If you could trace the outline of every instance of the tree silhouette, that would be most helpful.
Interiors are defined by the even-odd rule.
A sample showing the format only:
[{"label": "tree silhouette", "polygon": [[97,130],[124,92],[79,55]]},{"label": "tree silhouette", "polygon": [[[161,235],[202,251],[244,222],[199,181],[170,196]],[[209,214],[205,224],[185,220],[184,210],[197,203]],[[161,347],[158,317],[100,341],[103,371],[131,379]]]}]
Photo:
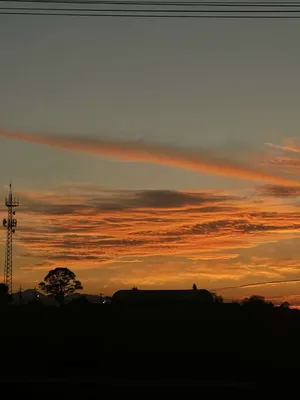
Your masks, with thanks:
[{"label": "tree silhouette", "polygon": [[266,304],[265,298],[263,296],[253,295],[249,298],[245,298],[243,301],[243,304]]},{"label": "tree silhouette", "polygon": [[213,297],[213,302],[215,303],[222,304],[223,302],[223,297],[220,295],[218,295],[214,293],[212,293]]},{"label": "tree silhouette", "polygon": [[193,290],[197,290],[197,286],[194,282],[192,289],[193,287]]},{"label": "tree silhouette", "polygon": [[290,306],[289,302],[286,301],[284,302],[280,305],[280,308],[288,309]]},{"label": "tree silhouette", "polygon": [[72,294],[77,290],[82,290],[83,287],[80,281],[76,280],[76,275],[71,271],[67,268],[57,268],[50,271],[44,279],[44,282],[42,282],[38,285],[40,290],[54,297],[61,304],[63,304],[66,297]]},{"label": "tree silhouette", "polygon": [[242,303],[243,305],[249,309],[260,311],[258,310],[265,310],[266,308],[270,308],[274,306],[272,302],[267,302],[263,296],[254,295],[249,298],[245,298]]}]

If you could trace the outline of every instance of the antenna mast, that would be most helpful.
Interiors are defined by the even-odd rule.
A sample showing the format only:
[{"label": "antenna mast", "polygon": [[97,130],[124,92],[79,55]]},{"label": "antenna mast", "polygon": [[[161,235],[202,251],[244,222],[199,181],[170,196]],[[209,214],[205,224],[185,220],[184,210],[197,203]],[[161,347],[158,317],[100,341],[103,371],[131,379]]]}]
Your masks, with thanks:
[{"label": "antenna mast", "polygon": [[12,191],[12,185],[10,182],[9,188],[9,192],[8,197],[5,198],[5,205],[8,210],[8,214],[7,219],[3,218],[3,226],[7,229],[7,233],[5,255],[4,278],[4,282],[8,288],[8,294],[12,295],[12,257],[13,253],[12,248],[12,237],[14,232],[15,234],[15,229],[17,225],[17,220],[15,217],[15,213],[14,208],[19,206],[19,201],[17,198],[13,198]]}]

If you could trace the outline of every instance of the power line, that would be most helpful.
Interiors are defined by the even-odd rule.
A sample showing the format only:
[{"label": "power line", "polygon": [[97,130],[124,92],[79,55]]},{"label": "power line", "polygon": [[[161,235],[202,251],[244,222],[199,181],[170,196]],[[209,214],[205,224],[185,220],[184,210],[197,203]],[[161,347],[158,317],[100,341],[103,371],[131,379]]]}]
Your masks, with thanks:
[{"label": "power line", "polygon": [[80,13],[61,13],[57,12],[53,13],[41,12],[2,12],[1,10],[0,15],[7,15],[30,16],[57,16],[80,17],[103,17],[126,18],[171,18],[210,19],[300,19],[300,14],[296,15],[217,15],[209,15],[191,14],[187,15],[181,14],[135,14],[99,13],[92,13],[88,14]]},{"label": "power line", "polygon": [[[270,2],[246,1],[213,1],[209,2],[205,1],[192,1],[188,2],[176,1],[131,0],[127,1],[121,0],[112,0],[108,1],[102,0],[30,0],[14,0],[13,3],[18,3],[29,4],[25,7],[0,7],[0,15],[62,16],[99,17],[155,18],[236,18],[246,18],[255,19],[259,18],[270,19],[295,19],[299,18],[300,8],[300,1],[283,2],[281,1]],[[52,4],[57,5],[69,5],[69,8],[47,7],[34,7],[35,4],[46,5]],[[75,8],[71,6],[78,5],[90,5],[107,6],[99,8]],[[124,6],[118,9],[119,4]],[[108,5],[114,8],[107,8]],[[124,8],[125,5],[130,8]]]},{"label": "power line", "polygon": [[0,2],[19,3],[23,3],[34,4],[38,3],[51,4],[86,4],[109,5],[123,5],[154,6],[160,6],[187,7],[191,6],[196,7],[281,7],[285,8],[296,7],[300,7],[300,1],[292,1],[288,2],[280,1],[270,1],[266,2],[252,1],[225,1],[221,2],[217,1],[206,2],[202,1],[190,1],[186,2],[178,1],[154,1],[149,0],[145,1],[137,0],[112,0],[110,1],[100,0],[31,0],[0,0]]},{"label": "power line", "polygon": [[[69,11],[76,12],[117,12],[115,13],[123,12],[127,12],[136,13],[140,12],[155,13],[199,13],[197,14],[204,13],[204,14],[213,13],[264,13],[264,11],[260,10],[243,11],[239,10],[217,10],[213,11],[209,10],[205,10],[201,11],[189,9],[184,10],[174,9],[176,10],[160,9],[162,10],[154,9],[149,9],[145,10],[141,9],[118,9],[80,8],[59,8],[37,7],[19,7],[15,8],[11,7],[0,7],[0,10],[7,11],[55,11],[65,12]],[[290,11],[292,10],[272,10],[266,12],[271,13],[300,13],[300,10]]]}]

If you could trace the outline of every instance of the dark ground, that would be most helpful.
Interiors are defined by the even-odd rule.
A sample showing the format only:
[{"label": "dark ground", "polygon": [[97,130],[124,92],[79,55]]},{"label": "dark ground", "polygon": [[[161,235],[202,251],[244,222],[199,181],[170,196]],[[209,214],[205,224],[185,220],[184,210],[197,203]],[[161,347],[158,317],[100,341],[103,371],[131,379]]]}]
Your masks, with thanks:
[{"label": "dark ground", "polygon": [[113,310],[111,306],[91,306],[55,308],[34,306],[10,307],[0,313],[2,349],[0,381],[12,390],[31,388],[35,390],[59,391],[63,388],[78,393],[97,393],[100,387],[130,386],[134,387],[147,386],[192,387],[197,386],[215,392],[236,391],[241,394],[263,389],[293,391],[297,385],[300,369],[299,356],[300,312],[291,310],[246,310],[241,307],[216,306],[212,309],[200,309],[189,312],[124,312]]}]

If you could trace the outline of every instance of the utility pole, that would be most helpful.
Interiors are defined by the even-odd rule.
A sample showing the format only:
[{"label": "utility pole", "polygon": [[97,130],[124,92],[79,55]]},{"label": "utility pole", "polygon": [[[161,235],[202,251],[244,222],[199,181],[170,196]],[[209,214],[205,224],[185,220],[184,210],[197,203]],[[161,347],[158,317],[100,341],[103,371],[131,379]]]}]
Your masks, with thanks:
[{"label": "utility pole", "polygon": [[5,198],[5,205],[8,210],[8,214],[7,219],[3,218],[3,226],[7,229],[6,245],[5,254],[4,277],[4,282],[8,288],[8,294],[11,295],[12,293],[12,276],[13,272],[12,263],[12,258],[13,254],[12,247],[12,237],[14,232],[15,234],[15,229],[17,225],[17,220],[15,217],[15,213],[14,208],[19,206],[19,199],[13,198],[12,191],[12,185],[10,182],[9,188],[9,192],[8,197]]}]

